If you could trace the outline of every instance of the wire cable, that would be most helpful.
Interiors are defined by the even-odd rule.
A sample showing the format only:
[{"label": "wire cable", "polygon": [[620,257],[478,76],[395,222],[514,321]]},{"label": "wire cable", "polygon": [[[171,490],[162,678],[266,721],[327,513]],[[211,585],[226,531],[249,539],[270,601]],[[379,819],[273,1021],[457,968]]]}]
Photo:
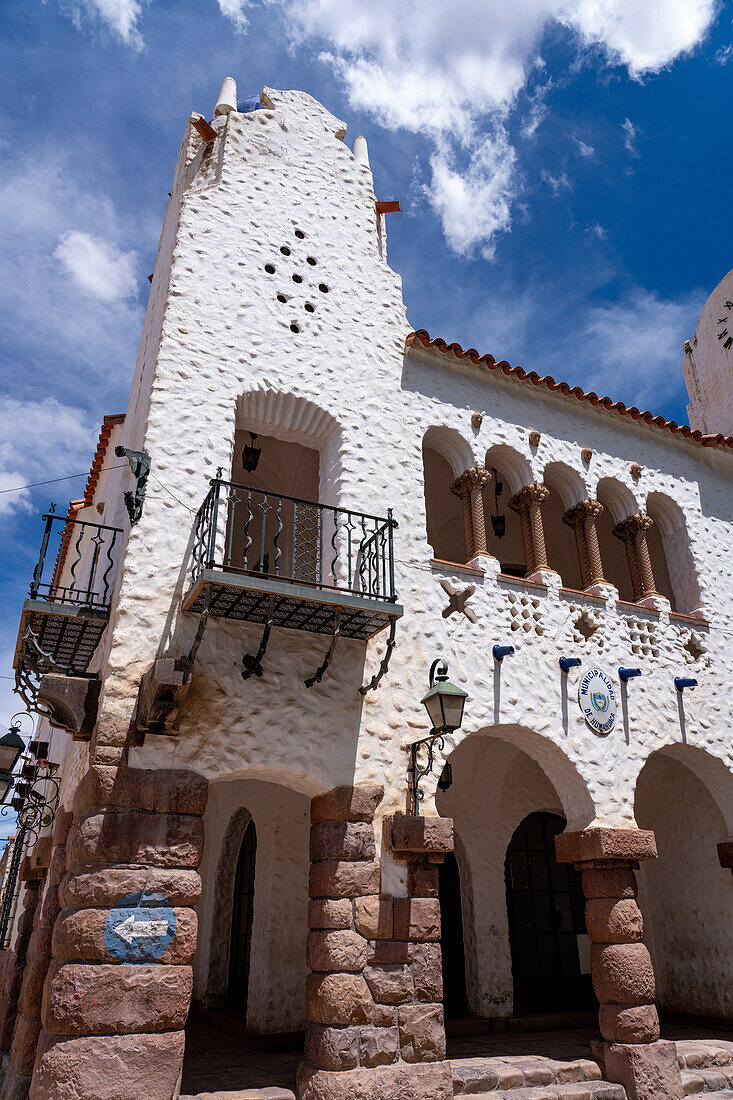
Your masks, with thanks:
[{"label": "wire cable", "polygon": [[[36,483],[30,483],[26,485],[0,490],[0,495],[10,493],[17,492],[32,488],[74,479],[82,477],[89,477],[89,471],[74,475],[69,475]],[[100,468],[99,473],[122,468],[128,463],[123,463],[115,466]]]}]

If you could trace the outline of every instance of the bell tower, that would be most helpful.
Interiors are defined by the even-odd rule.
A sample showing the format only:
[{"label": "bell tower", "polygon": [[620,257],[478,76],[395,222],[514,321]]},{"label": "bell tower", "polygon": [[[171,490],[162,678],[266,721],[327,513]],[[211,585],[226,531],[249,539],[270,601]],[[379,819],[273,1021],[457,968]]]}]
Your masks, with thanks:
[{"label": "bell tower", "polygon": [[689,396],[688,413],[690,425],[706,434],[733,434],[733,269],[721,281],[710,296],[699,318],[693,338],[685,342],[682,366]]}]

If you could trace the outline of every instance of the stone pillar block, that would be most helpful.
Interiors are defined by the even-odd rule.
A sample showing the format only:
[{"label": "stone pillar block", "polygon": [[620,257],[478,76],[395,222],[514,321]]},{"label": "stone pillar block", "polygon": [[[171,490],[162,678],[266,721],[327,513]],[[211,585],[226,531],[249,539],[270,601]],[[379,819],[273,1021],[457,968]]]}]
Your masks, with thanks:
[{"label": "stone pillar block", "polygon": [[601,1043],[606,1076],[610,1080],[624,1086],[628,1100],[682,1100],[684,1093],[678,1064],[676,1047],[673,1042],[661,1040],[647,1044]]},{"label": "stone pillar block", "polygon": [[184,1031],[169,1031],[159,1034],[139,1034],[64,1038],[41,1032],[29,1100],[88,1100],[91,1096],[96,1100],[171,1100],[179,1084],[184,1050]]}]

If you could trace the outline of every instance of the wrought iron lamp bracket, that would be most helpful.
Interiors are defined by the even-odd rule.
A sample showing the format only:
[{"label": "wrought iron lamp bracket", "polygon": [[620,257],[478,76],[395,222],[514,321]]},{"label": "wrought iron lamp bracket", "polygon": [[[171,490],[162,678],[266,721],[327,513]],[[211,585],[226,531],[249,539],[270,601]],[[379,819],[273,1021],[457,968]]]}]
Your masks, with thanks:
[{"label": "wrought iron lamp bracket", "polygon": [[[420,805],[425,796],[420,787],[424,778],[432,772],[434,761],[434,750],[437,743],[440,752],[444,751],[446,731],[438,731],[432,730],[429,736],[409,745],[410,757],[410,788],[412,807],[412,813],[416,816],[420,816]],[[421,766],[419,760],[419,752],[422,746],[427,746],[427,759],[425,764]]]},{"label": "wrought iron lamp bracket", "polygon": [[124,494],[124,500],[130,520],[131,526],[135,526],[141,517],[145,498],[146,487],[151,465],[151,457],[144,451],[135,451],[119,445],[115,447],[116,457],[126,457],[129,463],[131,471],[137,482],[134,492],[128,490]]}]

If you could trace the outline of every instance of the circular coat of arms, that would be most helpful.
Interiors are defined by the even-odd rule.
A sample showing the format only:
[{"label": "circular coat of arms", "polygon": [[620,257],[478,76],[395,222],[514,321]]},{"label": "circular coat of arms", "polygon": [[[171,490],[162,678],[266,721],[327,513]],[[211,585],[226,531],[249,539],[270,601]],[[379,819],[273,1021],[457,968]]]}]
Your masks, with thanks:
[{"label": "circular coat of arms", "polygon": [[578,703],[588,726],[596,733],[603,736],[610,734],[614,727],[617,713],[617,701],[616,694],[612,681],[599,669],[590,669],[580,678],[578,690]]}]

